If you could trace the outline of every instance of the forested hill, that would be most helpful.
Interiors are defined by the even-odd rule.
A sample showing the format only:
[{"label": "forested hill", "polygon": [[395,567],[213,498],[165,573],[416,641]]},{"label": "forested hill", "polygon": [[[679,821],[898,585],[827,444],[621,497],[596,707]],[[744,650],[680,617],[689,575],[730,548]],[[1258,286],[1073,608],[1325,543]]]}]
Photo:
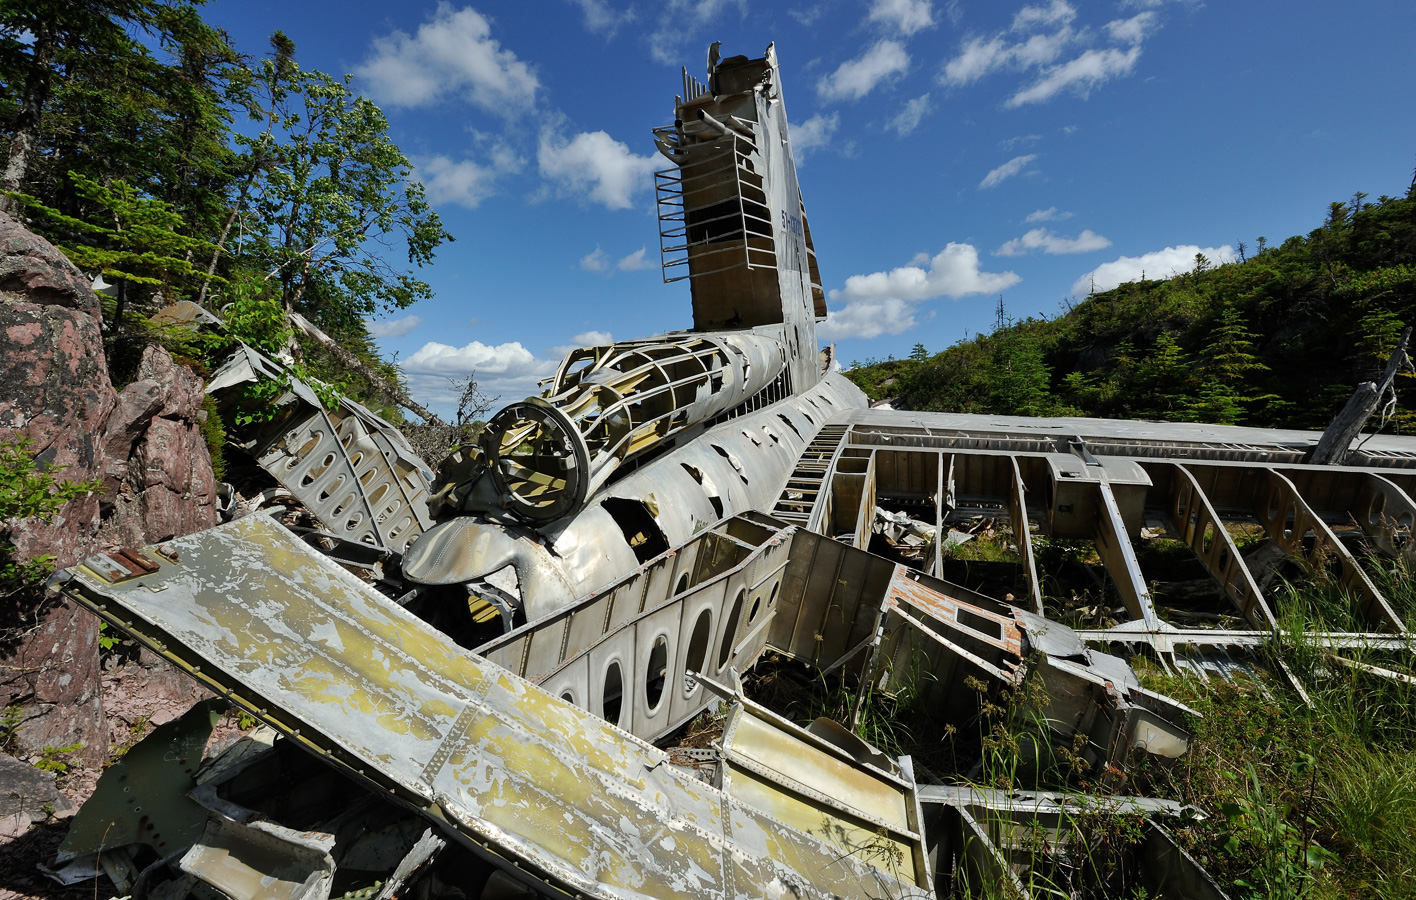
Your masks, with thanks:
[{"label": "forested hill", "polygon": [[[1330,205],[1325,222],[1306,236],[1295,236],[1274,247],[1260,239],[1255,252],[1238,262],[1217,266],[1200,257],[1193,272],[1167,279],[1133,282],[1086,298],[1055,319],[1001,320],[995,331],[931,355],[919,345],[908,360],[872,361],[847,372],[873,399],[896,398],[913,410],[1109,417],[1323,429],[1360,381],[1377,379],[1405,324],[1416,324],[1416,181],[1405,197],[1368,201],[1363,193]],[[1399,407],[1385,430],[1416,431],[1416,377],[1406,374],[1397,378]]]}]

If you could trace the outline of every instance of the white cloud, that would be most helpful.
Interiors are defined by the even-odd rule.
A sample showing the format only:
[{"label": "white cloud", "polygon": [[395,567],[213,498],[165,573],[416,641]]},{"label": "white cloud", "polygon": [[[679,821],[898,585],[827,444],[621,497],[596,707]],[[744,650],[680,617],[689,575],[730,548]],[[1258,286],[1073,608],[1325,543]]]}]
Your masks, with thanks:
[{"label": "white cloud", "polygon": [[[947,60],[940,74],[940,82],[955,87],[970,84],[1001,68],[1024,72],[1038,70],[1033,83],[1015,91],[1004,105],[1011,107],[1046,101],[1067,89],[1085,99],[1091,90],[1107,81],[1133,73],[1143,42],[1160,28],[1160,15],[1148,9],[1129,18],[1111,20],[1099,29],[1076,23],[1077,10],[1065,0],[1052,0],[1047,5],[1025,6],[1015,15],[1010,28],[990,35],[973,35],[962,41],[956,55]],[[1086,48],[1070,60],[1059,62],[1074,44]],[[1095,46],[1108,43],[1114,46]]]},{"label": "white cloud", "polygon": [[833,113],[828,116],[817,114],[794,126],[789,126],[789,136],[795,161],[800,164],[808,154],[831,143],[839,126],[839,114]]},{"label": "white cloud", "polygon": [[902,137],[912,133],[919,125],[925,115],[931,110],[930,95],[926,94],[908,101],[903,109],[886,123],[886,127],[897,132]]},{"label": "white cloud", "polygon": [[498,179],[504,175],[518,171],[522,168],[522,159],[508,147],[500,145],[493,150],[489,164],[481,164],[471,159],[455,160],[443,155],[416,158],[413,176],[425,186],[428,199],[434,205],[451,203],[474,209],[484,200],[496,193]]},{"label": "white cloud", "polygon": [[1025,69],[1050,63],[1058,57],[1067,45],[1078,39],[1078,34],[1070,26],[1065,25],[1053,33],[1034,34],[1019,42],[1009,42],[1002,34],[987,38],[973,37],[963,44],[958,55],[946,63],[943,72],[943,79],[946,84],[957,86],[966,85],[995,70],[1007,67]]},{"label": "white cloud", "polygon": [[635,15],[633,8],[617,10],[604,0],[569,0],[582,10],[585,28],[590,32],[612,37],[616,34],[621,26],[634,21]]},{"label": "white cloud", "polygon": [[1010,47],[1001,36],[987,39],[974,37],[963,44],[958,55],[946,63],[943,72],[943,79],[946,83],[956,85],[965,85],[977,80],[992,70],[1007,64],[1011,58]]},{"label": "white cloud", "polygon": [[371,336],[378,339],[402,337],[417,329],[422,323],[421,317],[414,315],[409,315],[403,318],[383,321],[364,320],[365,327]]},{"label": "white cloud", "polygon": [[879,23],[893,28],[903,35],[908,36],[935,24],[930,0],[874,0],[868,16],[870,21]]},{"label": "white cloud", "polygon": [[1027,215],[1024,220],[1024,224],[1029,224],[1052,221],[1060,221],[1068,219],[1072,217],[1074,213],[1063,211],[1059,211],[1057,207],[1053,206],[1046,209],[1039,209]]},{"label": "white cloud", "polygon": [[1036,143],[1041,140],[1041,135],[1035,134],[1026,134],[1013,137],[999,142],[999,148],[1005,151],[1011,151],[1024,146],[1029,146]]},{"label": "white cloud", "polygon": [[562,142],[549,129],[542,133],[537,156],[541,174],[564,194],[586,197],[611,209],[626,209],[632,206],[635,195],[647,188],[656,163],[653,157],[635,155],[624,143],[615,140],[603,131],[580,133],[568,142]]},{"label": "white cloud", "polygon": [[916,325],[911,304],[896,297],[870,300],[858,300],[849,302],[843,307],[829,311],[826,320],[818,326],[818,335],[831,340],[849,338],[871,339],[884,334],[898,334]]},{"label": "white cloud", "polygon": [[456,11],[449,3],[440,3],[432,20],[421,25],[414,36],[399,30],[373,41],[372,54],[355,69],[357,75],[368,83],[368,92],[381,104],[406,107],[426,106],[457,94],[487,111],[511,117],[533,108],[540,82],[531,68],[491,37],[491,23],[471,6]]},{"label": "white cloud", "polygon": [[1008,256],[1024,255],[1029,251],[1039,249],[1050,255],[1060,255],[1090,252],[1106,248],[1112,244],[1110,240],[1089,230],[1084,230],[1075,238],[1067,238],[1056,235],[1047,229],[1037,228],[1029,231],[1022,236],[1008,241],[995,251],[995,255]]},{"label": "white cloud", "polygon": [[647,248],[643,247],[623,257],[617,262],[616,267],[622,271],[639,271],[656,267],[656,262],[646,258]]},{"label": "white cloud", "polygon": [[451,404],[460,389],[447,379],[465,379],[474,374],[479,385],[486,394],[509,399],[516,399],[537,394],[537,380],[554,373],[555,361],[538,358],[518,342],[489,345],[474,340],[461,348],[430,341],[399,365],[407,376],[412,392],[434,406]]},{"label": "white cloud", "polygon": [[1112,289],[1121,284],[1139,280],[1143,277],[1154,280],[1167,278],[1190,271],[1195,267],[1195,254],[1203,254],[1214,265],[1232,262],[1237,258],[1231,245],[1202,248],[1196,245],[1179,245],[1133,257],[1124,256],[1102,265],[1078,278],[1072,287],[1073,295],[1084,296],[1091,292],[1093,285],[1098,292]]},{"label": "white cloud", "polygon": [[1139,44],[1157,28],[1158,18],[1156,13],[1148,11],[1139,14],[1129,19],[1118,19],[1107,23],[1105,27],[1114,41],[1127,43]]},{"label": "white cloud", "polygon": [[1047,69],[1036,83],[1016,93],[1004,105],[1011,107],[1049,100],[1059,92],[1069,89],[1085,99],[1093,89],[1111,78],[1130,74],[1141,52],[1140,46],[1136,45],[1123,52],[1114,48],[1088,50],[1069,62]]},{"label": "white cloud", "polygon": [[550,347],[547,351],[551,359],[560,360],[576,349],[604,345],[613,343],[613,336],[610,332],[592,330],[575,335],[567,344]]},{"label": "white cloud", "polygon": [[978,186],[981,190],[993,187],[1005,180],[1018,174],[1037,158],[1037,154],[1028,154],[1013,158],[987,173]]},{"label": "white cloud", "polygon": [[930,260],[928,271],[919,265],[909,265],[867,275],[857,275],[847,278],[844,289],[831,291],[831,298],[880,300],[890,298],[908,301],[918,301],[944,296],[956,299],[968,295],[1001,291],[1019,282],[1021,278],[1012,272],[988,273],[980,271],[978,250],[971,244],[950,243]]},{"label": "white cloud", "polygon": [[857,100],[865,96],[883,81],[906,72],[909,68],[910,58],[902,45],[893,40],[882,40],[875,44],[859,57],[842,64],[832,73],[822,78],[818,83],[818,91],[822,98],[828,100]]},{"label": "white cloud", "polygon": [[1028,6],[1023,8],[1015,15],[1011,26],[1013,31],[1026,31],[1056,25],[1068,25],[1075,19],[1076,10],[1063,0],[1052,0],[1049,6]]},{"label": "white cloud", "polygon": [[[647,38],[652,58],[661,64],[680,65],[683,45],[727,9],[736,8],[745,17],[747,10],[747,0],[669,0],[659,5],[660,12],[657,24]],[[703,47],[699,46],[694,54],[701,64]]]},{"label": "white cloud", "polygon": [[580,259],[579,266],[586,271],[599,272],[606,272],[609,266],[609,262],[608,255],[597,245],[593,251]]}]

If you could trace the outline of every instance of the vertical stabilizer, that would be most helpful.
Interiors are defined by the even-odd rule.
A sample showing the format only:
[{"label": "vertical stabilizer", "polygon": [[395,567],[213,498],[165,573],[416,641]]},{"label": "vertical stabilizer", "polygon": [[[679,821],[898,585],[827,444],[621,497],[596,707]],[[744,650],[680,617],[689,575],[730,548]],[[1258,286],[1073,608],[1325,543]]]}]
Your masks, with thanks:
[{"label": "vertical stabilizer", "polygon": [[709,51],[707,85],[683,72],[684,94],[676,99],[674,125],[654,130],[658,147],[677,167],[655,174],[661,224],[661,248],[666,282],[690,279],[695,330],[708,331],[782,325],[795,389],[804,390],[819,379],[815,325],[825,314],[825,302],[793,161],[777,60],[772,46],[757,60],[739,56],[720,60],[716,43]]}]

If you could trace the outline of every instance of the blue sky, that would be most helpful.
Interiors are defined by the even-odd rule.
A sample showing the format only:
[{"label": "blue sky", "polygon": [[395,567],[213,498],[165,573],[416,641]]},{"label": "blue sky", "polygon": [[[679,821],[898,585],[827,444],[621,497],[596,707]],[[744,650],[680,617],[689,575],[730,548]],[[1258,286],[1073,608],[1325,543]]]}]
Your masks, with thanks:
[{"label": "blue sky", "polygon": [[416,395],[446,410],[450,378],[475,370],[482,385],[505,402],[526,395],[570,345],[649,335],[691,325],[687,286],[662,284],[651,172],[669,165],[653,151],[649,129],[670,123],[681,64],[702,79],[708,43],[723,40],[723,55],[757,55],[775,41],[804,197],[832,314],[821,331],[846,361],[906,355],[917,341],[934,352],[993,325],[1000,293],[1010,316],[1053,315],[1091,288],[1185,269],[1198,250],[1221,262],[1262,236],[1273,242],[1318,226],[1330,200],[1405,193],[1415,165],[1416,5],[1409,2],[1186,2],[1179,0],[972,2],[965,0],[835,0],[774,3],[739,0],[526,0],[522,2],[286,3],[215,0],[205,11],[248,54],[259,55],[275,28],[294,38],[303,67],[354,75],[354,88],[379,102],[455,240],[423,275],[437,296],[374,324],[382,345],[402,361]]}]

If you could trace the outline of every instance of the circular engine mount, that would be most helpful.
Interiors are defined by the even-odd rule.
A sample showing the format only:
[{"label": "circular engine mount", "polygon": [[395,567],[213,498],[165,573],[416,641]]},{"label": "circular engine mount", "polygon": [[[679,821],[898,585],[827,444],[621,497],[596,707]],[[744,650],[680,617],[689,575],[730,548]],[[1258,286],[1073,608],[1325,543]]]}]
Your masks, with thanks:
[{"label": "circular engine mount", "polygon": [[539,398],[527,398],[504,408],[492,418],[482,436],[482,449],[491,464],[490,471],[505,509],[511,514],[532,524],[545,524],[578,510],[586,498],[590,478],[588,450],[582,436],[564,412]]}]

